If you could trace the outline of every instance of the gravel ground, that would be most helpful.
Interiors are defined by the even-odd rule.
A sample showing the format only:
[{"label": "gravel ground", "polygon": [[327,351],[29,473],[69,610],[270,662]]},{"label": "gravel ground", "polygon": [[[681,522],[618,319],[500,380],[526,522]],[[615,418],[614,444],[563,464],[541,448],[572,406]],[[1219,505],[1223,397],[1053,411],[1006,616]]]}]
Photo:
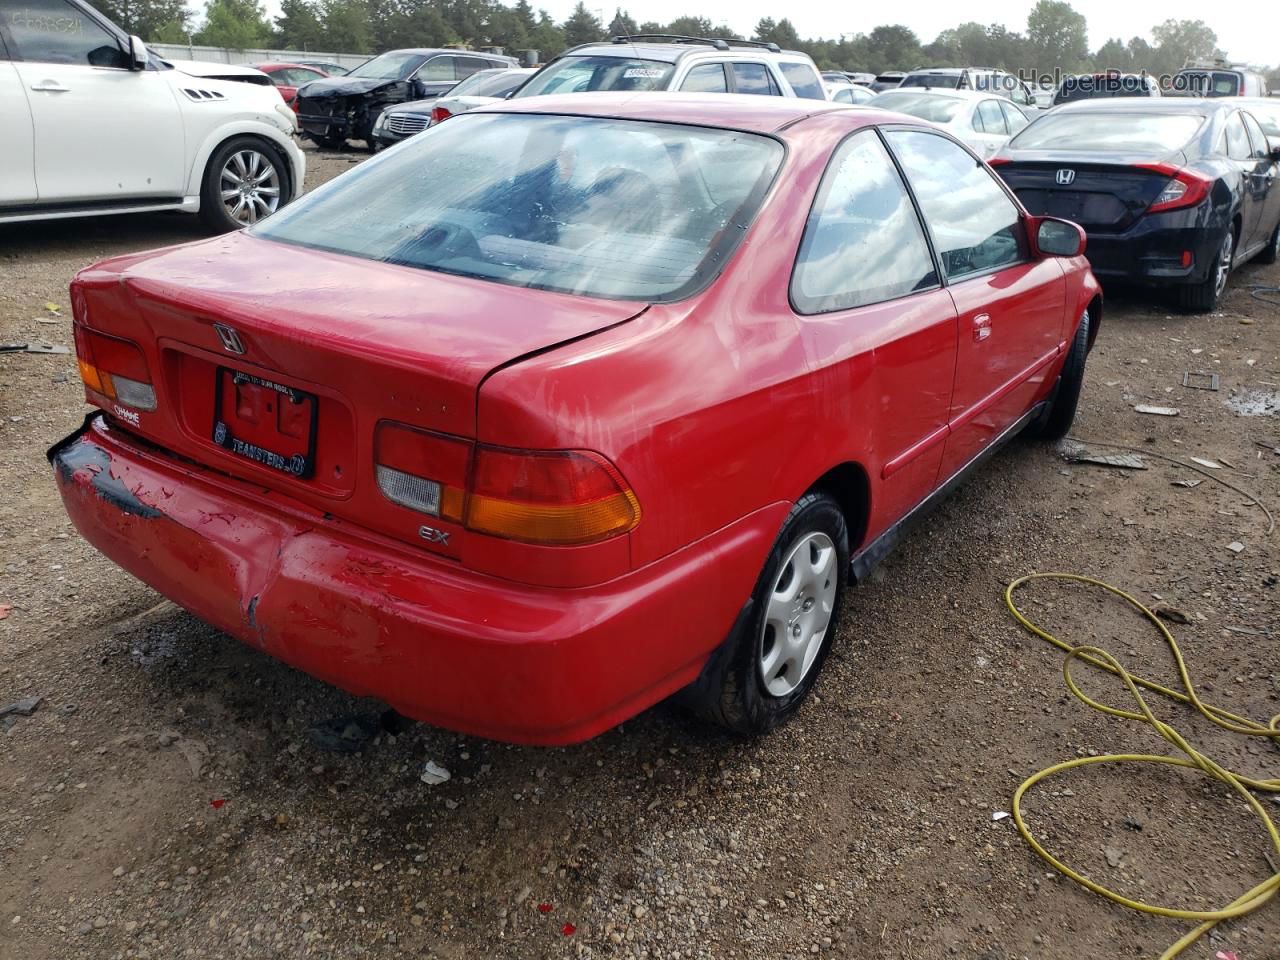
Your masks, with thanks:
[{"label": "gravel ground", "polygon": [[[1156,460],[1143,472],[1066,463],[1047,447],[1017,443],[999,454],[911,536],[870,582],[850,591],[845,624],[815,695],[791,724],[757,743],[730,739],[664,704],[583,746],[555,750],[508,747],[384,717],[382,704],[353,698],[235,643],[173,607],[88,547],[65,518],[42,453],[85,415],[72,356],[0,355],[0,541],[0,602],[13,608],[0,623],[0,705],[34,695],[44,699],[34,715],[0,721],[0,958],[607,957],[1097,958],[1155,956],[1189,925],[1118,909],[1057,877],[1023,845],[1009,820],[993,821],[1023,777],[1056,761],[1095,753],[1164,750],[1152,731],[1091,713],[1065,693],[1059,653],[1019,630],[1001,604],[1004,584],[1034,569],[1088,572],[1188,616],[1174,628],[1206,697],[1257,718],[1280,712],[1276,642],[1280,561],[1260,510],[1226,488]],[[1135,294],[1114,294],[1089,368],[1076,434],[1227,464],[1218,474],[1280,509],[1279,310],[1248,297],[1248,283],[1280,283],[1280,269],[1249,266],[1238,272],[1222,313],[1189,318]],[[1086,873],[1133,896],[1178,906],[1217,907],[1268,875],[1265,836],[1244,805],[1210,782],[1174,769],[1094,767],[1042,784],[1028,799],[1034,829]],[[39,339],[70,346],[69,322],[49,315],[75,269],[102,257],[201,237],[195,218],[156,215],[0,227],[0,341]],[[1171,679],[1173,670],[1150,627],[1118,603],[1081,589],[1039,582],[1024,592],[1027,611],[1068,640],[1106,645],[1138,672]],[[1229,949],[1245,960],[1280,958],[1280,906],[1221,928],[1186,955],[1199,960]],[[1155,707],[1223,763],[1249,773],[1276,775],[1274,747],[1225,735],[1170,704]],[[308,731],[335,718],[368,718],[376,733],[357,754],[323,750]],[[355,154],[311,154],[312,185],[349,169]],[[1184,371],[1217,372],[1218,392],[1183,388]],[[418,778],[427,759],[451,770],[451,781],[431,787]],[[1180,407],[1177,418],[1139,415],[1138,402]],[[1087,677],[1088,689],[1121,704],[1116,687]]]}]

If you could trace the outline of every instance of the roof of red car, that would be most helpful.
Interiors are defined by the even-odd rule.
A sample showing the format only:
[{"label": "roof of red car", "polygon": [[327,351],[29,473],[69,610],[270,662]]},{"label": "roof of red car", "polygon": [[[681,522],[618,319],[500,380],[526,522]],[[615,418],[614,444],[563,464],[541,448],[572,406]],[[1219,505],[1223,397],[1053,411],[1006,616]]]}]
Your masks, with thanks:
[{"label": "roof of red car", "polygon": [[265,63],[254,65],[256,69],[269,73],[282,69],[289,68],[295,68],[309,70],[319,73],[324,72],[321,69],[313,66],[288,62],[277,62],[274,61]]},{"label": "roof of red car", "polygon": [[813,99],[713,93],[594,92],[517,98],[481,108],[485,112],[546,113],[606,117],[724,127],[757,132],[771,132],[808,116],[835,111],[859,111],[867,115],[868,121],[899,117],[884,111]]}]

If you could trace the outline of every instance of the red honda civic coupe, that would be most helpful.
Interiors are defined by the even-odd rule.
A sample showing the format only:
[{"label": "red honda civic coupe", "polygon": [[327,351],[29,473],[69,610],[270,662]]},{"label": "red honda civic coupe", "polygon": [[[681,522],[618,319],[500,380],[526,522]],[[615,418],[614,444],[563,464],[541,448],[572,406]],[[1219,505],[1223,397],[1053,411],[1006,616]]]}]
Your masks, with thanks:
[{"label": "red honda civic coupe", "polygon": [[765,732],[794,711],[812,686],[837,633],[842,588],[869,571],[906,528],[1000,442],[1021,432],[1053,438],[1070,427],[1102,305],[1077,225],[1028,215],[984,162],[941,130],[902,115],[796,99],[673,94],[599,94],[512,100],[445,123],[339,177],[248,231],[107,261],[81,271],[71,285],[78,356],[88,401],[102,408],[49,453],[62,498],[79,531],[108,557],[206,622],[317,677],[435,725],[502,740],[550,745],[586,740],[680,690],[699,713],[744,734]]}]

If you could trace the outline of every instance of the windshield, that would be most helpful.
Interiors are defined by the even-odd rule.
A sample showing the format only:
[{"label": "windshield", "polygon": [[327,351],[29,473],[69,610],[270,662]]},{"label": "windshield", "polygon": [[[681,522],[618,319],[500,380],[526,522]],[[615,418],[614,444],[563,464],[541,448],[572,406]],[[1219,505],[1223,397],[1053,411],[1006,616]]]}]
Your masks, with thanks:
[{"label": "windshield", "polygon": [[901,81],[900,87],[925,87],[949,89],[956,89],[960,87],[961,75],[933,74],[910,74]]},{"label": "windshield", "polygon": [[468,96],[501,97],[505,95],[526,79],[527,74],[517,71],[502,69],[491,71],[481,71],[461,81],[448,91],[449,97]]},{"label": "windshield", "polygon": [[948,123],[954,118],[964,102],[954,97],[932,95],[928,94],[893,91],[881,94],[871,100],[870,104],[884,109],[903,113],[937,123]]},{"label": "windshield", "polygon": [[365,78],[392,80],[407,80],[427,58],[423,54],[391,52],[375,57],[354,69],[346,76]]},{"label": "windshield", "polygon": [[1010,141],[1012,148],[1050,150],[1166,153],[1184,147],[1194,136],[1204,122],[1203,117],[1177,114],[1159,115],[1089,112],[1087,113],[1045,114]]},{"label": "windshield", "polygon": [[533,77],[515,96],[520,97],[560,93],[570,93],[600,91],[648,91],[665,89],[674,70],[672,62],[605,56],[568,56],[551,64]]},{"label": "windshield", "polygon": [[1239,93],[1240,79],[1238,74],[1228,71],[1213,71],[1192,70],[1181,72],[1175,76],[1174,92],[1193,97],[1209,97],[1234,96]]},{"label": "windshield", "polygon": [[772,138],[738,132],[623,120],[497,113],[464,115],[436,126],[291,204],[252,232],[260,237],[358,257],[521,286],[623,300],[671,300],[686,296],[716,274],[746,231],[781,162],[784,148]]}]

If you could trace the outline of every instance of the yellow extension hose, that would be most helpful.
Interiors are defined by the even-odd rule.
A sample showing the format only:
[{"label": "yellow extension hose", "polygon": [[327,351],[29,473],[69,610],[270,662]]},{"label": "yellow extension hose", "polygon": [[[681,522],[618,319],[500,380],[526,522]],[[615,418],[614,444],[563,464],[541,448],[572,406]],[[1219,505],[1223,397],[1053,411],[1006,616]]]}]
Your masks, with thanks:
[{"label": "yellow extension hose", "polygon": [[[1200,770],[1206,775],[1229,785],[1248,803],[1264,825],[1276,854],[1280,856],[1280,831],[1251,790],[1280,793],[1280,779],[1256,780],[1236,774],[1194,749],[1178,731],[1155,716],[1139,688],[1189,705],[1215,724],[1239,735],[1280,738],[1280,715],[1264,725],[1203,702],[1197,694],[1176,641],[1164,623],[1135,597],[1102,581],[1074,574],[1044,573],[1020,577],[1007,586],[1004,597],[1009,610],[1023,627],[1066,653],[1063,669],[1065,681],[1072,694],[1085,704],[1108,715],[1147,723],[1187,758],[1145,754],[1118,754],[1074,759],[1048,767],[1025,780],[1014,794],[1012,812],[1018,831],[1040,857],[1065,876],[1113,902],[1147,914],[1196,921],[1200,924],[1162,953],[1160,960],[1173,960],[1219,922],[1248,914],[1269,902],[1280,890],[1280,873],[1275,874],[1218,910],[1188,910],[1157,906],[1129,899],[1095,882],[1058,860],[1035,839],[1022,816],[1021,803],[1027,791],[1044,779],[1071,769],[1097,763],[1140,763],[1167,764]],[[1032,623],[1014,604],[1014,592],[1023,585],[1037,579],[1070,580],[1101,588],[1131,604],[1158,629],[1173,656],[1185,694],[1128,672],[1111,654],[1101,648],[1089,646],[1073,647]],[[1137,711],[1116,708],[1095,701],[1081,690],[1072,677],[1072,666],[1078,659],[1120,677],[1137,704]]]}]

